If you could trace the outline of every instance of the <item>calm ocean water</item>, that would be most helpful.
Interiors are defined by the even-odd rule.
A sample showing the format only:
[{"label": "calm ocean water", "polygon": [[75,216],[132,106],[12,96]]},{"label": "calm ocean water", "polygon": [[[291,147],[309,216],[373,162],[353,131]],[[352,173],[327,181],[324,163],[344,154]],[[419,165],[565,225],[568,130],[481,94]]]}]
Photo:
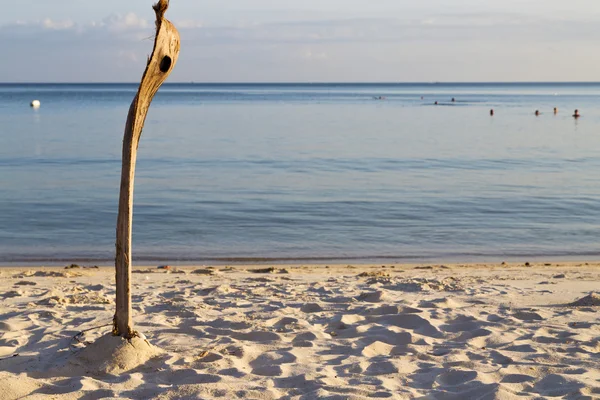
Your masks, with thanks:
[{"label": "calm ocean water", "polygon": [[[594,258],[600,256],[600,84],[167,84],[159,91],[150,111],[140,146],[135,192],[134,229],[134,263],[230,262],[232,258],[366,260],[382,258],[382,262],[453,260],[459,261],[527,259]],[[109,263],[113,257],[123,129],[128,108],[138,86],[125,84],[0,84],[0,263]],[[42,101],[39,111],[28,107],[33,98]],[[578,121],[570,116],[577,107],[583,115]]]}]

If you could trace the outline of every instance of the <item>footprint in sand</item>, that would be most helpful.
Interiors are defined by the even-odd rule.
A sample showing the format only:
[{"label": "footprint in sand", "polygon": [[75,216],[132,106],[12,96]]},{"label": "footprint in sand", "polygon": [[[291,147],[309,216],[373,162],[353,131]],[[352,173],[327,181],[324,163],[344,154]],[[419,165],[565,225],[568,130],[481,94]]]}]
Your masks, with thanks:
[{"label": "footprint in sand", "polygon": [[450,320],[445,324],[440,326],[440,329],[446,332],[456,333],[461,332],[471,332],[480,329],[484,326],[488,325],[487,323],[478,320],[474,317],[465,315],[459,315],[454,318]]},{"label": "footprint in sand", "polygon": [[412,330],[416,333],[422,335],[436,338],[438,337],[442,337],[442,333],[426,319],[416,314],[402,314],[398,315],[389,315],[370,318],[370,321],[380,324],[395,326],[400,328]]},{"label": "footprint in sand", "polygon": [[205,324],[208,326],[219,329],[229,329],[237,331],[242,330],[251,329],[252,325],[244,321],[227,321],[222,318],[218,318],[212,321],[207,321]]},{"label": "footprint in sand", "polygon": [[556,374],[550,374],[535,384],[533,390],[537,393],[543,396],[553,397],[557,397],[569,395],[574,395],[572,398],[583,398],[576,395],[581,395],[580,389],[586,388],[584,384],[569,378]]},{"label": "footprint in sand", "polygon": [[437,298],[439,299],[428,300],[424,300],[420,301],[418,307],[423,308],[429,308],[450,309],[454,309],[464,307],[464,305],[452,299],[448,298]]},{"label": "footprint in sand", "polygon": [[19,297],[21,297],[23,296],[23,292],[19,290],[15,291],[10,291],[3,293],[5,294],[0,294],[4,299]]},{"label": "footprint in sand", "polygon": [[537,378],[528,375],[518,374],[509,374],[511,375],[507,375],[502,378],[501,383],[512,384],[520,384],[533,381]]},{"label": "footprint in sand", "polygon": [[386,344],[394,346],[404,346],[413,343],[413,336],[408,332],[394,330],[394,327],[379,326],[375,325],[370,327],[362,332],[352,335],[355,337],[359,337],[363,343],[371,344],[379,341]]},{"label": "footprint in sand", "polygon": [[14,284],[14,286],[36,286],[37,284],[36,282],[28,281],[19,281]]},{"label": "footprint in sand", "polygon": [[236,340],[262,343],[275,342],[281,341],[281,336],[276,333],[272,332],[264,331],[242,332],[238,332],[231,330],[227,329],[211,328],[207,328],[205,331],[213,335],[229,337]]},{"label": "footprint in sand", "polygon": [[280,351],[278,352],[272,352],[263,354],[258,357],[249,363],[249,366],[252,367],[252,373],[256,375],[265,376],[282,376],[282,370],[280,365],[285,364],[293,363],[296,361],[296,357],[291,353],[284,351]]},{"label": "footprint in sand", "polygon": [[[266,326],[274,328],[277,332],[284,333],[295,331],[296,329],[300,328],[299,321],[298,319],[290,317],[285,317],[283,318],[276,318],[275,321],[269,321],[264,325]],[[306,321],[301,321],[304,322]]]},{"label": "footprint in sand", "polygon": [[315,303],[306,303],[301,307],[301,311],[305,313],[314,313],[323,311],[322,307],[319,304]]},{"label": "footprint in sand", "polygon": [[274,377],[281,376],[283,372],[282,371],[281,367],[278,365],[271,365],[269,366],[265,366],[257,367],[252,369],[252,374],[262,376],[270,377]]},{"label": "footprint in sand", "polygon": [[435,384],[439,387],[454,387],[463,385],[467,383],[476,379],[478,375],[477,371],[467,370],[450,370],[452,371],[445,372],[439,375],[435,380]]},{"label": "footprint in sand", "polygon": [[514,345],[502,348],[506,351],[525,353],[537,353],[537,349],[536,349],[532,346],[529,344],[523,344],[519,345]]},{"label": "footprint in sand", "polygon": [[216,362],[221,360],[224,358],[223,355],[216,353],[212,352],[209,352],[205,353],[195,361],[195,364],[207,364]]},{"label": "footprint in sand", "polygon": [[365,292],[360,295],[355,300],[374,303],[377,303],[385,301],[391,301],[391,300],[387,294],[382,291],[376,291],[374,292]]},{"label": "footprint in sand", "polygon": [[487,316],[487,321],[490,322],[496,323],[501,321],[505,319],[505,317],[495,314],[491,314]]},{"label": "footprint in sand", "polygon": [[495,350],[490,352],[490,356],[492,361],[494,364],[507,365],[511,364],[515,361],[513,359]]},{"label": "footprint in sand", "polygon": [[388,305],[384,305],[374,308],[368,308],[361,312],[364,314],[376,316],[385,315],[408,314],[414,314],[421,313],[424,311],[419,309],[406,306]]},{"label": "footprint in sand", "polygon": [[107,289],[110,289],[105,286],[101,284],[96,284],[98,285],[90,285],[83,287],[87,290],[92,291],[99,291]]},{"label": "footprint in sand", "polygon": [[184,369],[180,370],[176,370],[169,373],[168,381],[164,384],[187,385],[202,384],[215,383],[219,382],[223,379],[218,376],[210,374],[200,374],[194,370],[188,369]]},{"label": "footprint in sand", "polygon": [[517,319],[528,322],[531,321],[540,321],[545,319],[539,314],[535,312],[521,310],[523,311],[518,311],[514,313],[513,314],[512,316]]},{"label": "footprint in sand", "polygon": [[306,332],[296,335],[296,336],[292,341],[293,346],[296,347],[303,347],[305,348],[314,347],[314,343],[313,343],[317,338],[317,337],[314,333],[310,332]]},{"label": "footprint in sand", "polygon": [[[457,342],[461,342],[470,341],[470,343],[475,342],[477,339],[484,338],[493,334],[493,332],[487,329],[483,328],[476,329],[462,332],[459,337],[455,339]],[[480,346],[483,347],[485,346]]]},{"label": "footprint in sand", "polygon": [[398,373],[398,369],[392,362],[388,361],[377,361],[379,362],[374,362],[369,365],[365,370],[364,374],[370,376],[375,376],[388,375]]},{"label": "footprint in sand", "polygon": [[338,376],[345,376],[358,374],[362,374],[365,370],[361,362],[355,362],[350,364],[339,366],[340,367],[335,367],[335,370]]},{"label": "footprint in sand", "polygon": [[239,369],[235,367],[231,367],[233,368],[225,368],[218,371],[217,370],[217,374],[220,376],[230,376],[238,379],[242,378],[248,374],[244,372],[243,372]]}]

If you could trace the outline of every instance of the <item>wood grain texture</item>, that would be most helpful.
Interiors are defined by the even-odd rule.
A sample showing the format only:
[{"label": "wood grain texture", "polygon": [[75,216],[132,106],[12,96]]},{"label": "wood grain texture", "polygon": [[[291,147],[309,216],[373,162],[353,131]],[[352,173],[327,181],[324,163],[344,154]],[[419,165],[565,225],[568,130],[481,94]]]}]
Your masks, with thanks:
[{"label": "wood grain texture", "polygon": [[178,58],[180,47],[180,38],[177,30],[170,21],[166,20],[164,16],[169,4],[169,0],[161,0],[153,6],[156,14],[156,31],[153,52],[149,58],[137,93],[129,109],[123,140],[122,169],[116,235],[116,256],[115,260],[116,274],[116,311],[113,323],[113,334],[130,338],[135,335],[132,322],[131,292],[132,230],[134,179],[138,145],[148,111],[153,98],[161,85],[167,78],[174,67]]}]

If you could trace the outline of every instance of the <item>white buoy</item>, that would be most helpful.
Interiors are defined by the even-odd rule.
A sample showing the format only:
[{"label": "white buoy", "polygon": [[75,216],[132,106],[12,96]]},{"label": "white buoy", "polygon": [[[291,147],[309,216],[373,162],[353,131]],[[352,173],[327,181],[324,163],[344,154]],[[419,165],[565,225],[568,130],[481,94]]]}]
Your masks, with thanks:
[{"label": "white buoy", "polygon": [[33,100],[30,105],[30,106],[34,108],[38,108],[42,105],[41,104],[39,100]]}]

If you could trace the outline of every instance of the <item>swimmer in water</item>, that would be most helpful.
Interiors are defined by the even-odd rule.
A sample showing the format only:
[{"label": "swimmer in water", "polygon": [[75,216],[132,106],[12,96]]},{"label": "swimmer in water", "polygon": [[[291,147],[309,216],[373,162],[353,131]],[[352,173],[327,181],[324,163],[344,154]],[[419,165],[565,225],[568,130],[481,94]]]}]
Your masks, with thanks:
[{"label": "swimmer in water", "polygon": [[579,118],[580,116],[578,109],[577,108],[574,112],[573,117],[575,118]]},{"label": "swimmer in water", "polygon": [[535,113],[536,116],[539,116],[540,114],[539,110],[536,110]]},{"label": "swimmer in water", "polygon": [[492,108],[490,111],[490,116],[493,116],[494,115],[494,111]]},{"label": "swimmer in water", "polygon": [[454,102],[455,102],[455,98],[452,98],[451,101]]},{"label": "swimmer in water", "polygon": [[555,115],[558,113],[558,110],[555,106],[553,110],[553,111]]},{"label": "swimmer in water", "polygon": [[435,101],[434,105],[438,105],[438,101]]}]

